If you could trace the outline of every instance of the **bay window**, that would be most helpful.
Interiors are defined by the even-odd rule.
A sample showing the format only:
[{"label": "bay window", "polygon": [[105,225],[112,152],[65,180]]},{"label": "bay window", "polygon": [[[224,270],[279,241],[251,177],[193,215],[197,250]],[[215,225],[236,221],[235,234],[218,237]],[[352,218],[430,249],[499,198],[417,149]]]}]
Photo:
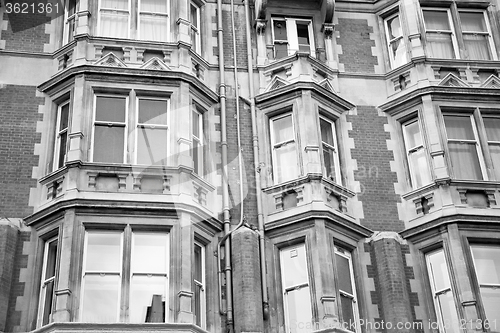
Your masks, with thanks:
[{"label": "bay window", "polygon": [[284,248],[280,250],[280,256],[283,300],[284,304],[285,321],[286,333],[299,333],[311,332],[311,322],[313,324],[308,269],[306,254],[305,244],[301,244],[295,246]]},{"label": "bay window", "polygon": [[128,228],[123,231],[112,231],[90,230],[85,233],[85,238],[80,313],[80,321],[101,323],[124,322],[140,323],[145,322],[165,322],[168,305],[168,282],[169,260],[168,233],[162,232],[154,232],[132,231]]},{"label": "bay window", "polygon": [[420,123],[418,119],[413,119],[403,124],[403,135],[405,146],[406,156],[410,173],[410,178],[414,189],[421,187],[431,182],[430,172],[427,160],[426,152],[423,141],[422,133],[420,127]]},{"label": "bay window", "polygon": [[70,101],[66,101],[58,105],[57,111],[56,132],[54,151],[53,170],[56,170],[64,166],[64,164],[66,161],[66,156],[68,149],[68,131],[69,127],[70,105]]},{"label": "bay window", "polygon": [[45,242],[43,254],[42,275],[40,287],[39,305],[38,310],[37,327],[49,324],[51,321],[55,291],[55,282],[57,269],[56,269],[58,262],[58,241],[57,237],[53,237]]},{"label": "bay window", "polygon": [[315,54],[314,39],[312,24],[312,21],[308,19],[304,19],[283,17],[274,17],[272,20],[272,35],[274,46],[274,58],[279,59],[300,51],[310,53],[314,58]]},{"label": "bay window", "polygon": [[194,285],[194,302],[193,313],[195,317],[195,324],[205,329],[206,323],[206,298],[205,255],[205,246],[200,243],[196,242],[194,244],[194,265],[193,269],[194,273],[194,277],[193,281]]},{"label": "bay window", "polygon": [[298,177],[299,171],[297,158],[296,141],[293,121],[293,117],[291,113],[287,113],[270,119],[272,158],[273,172],[275,183],[281,183]]},{"label": "bay window", "polygon": [[399,13],[396,13],[384,20],[384,26],[385,30],[387,47],[389,52],[389,57],[391,68],[395,68],[400,66],[406,63],[407,61],[406,49],[403,35],[403,31],[402,27]]},{"label": "bay window", "polygon": [[335,127],[335,123],[323,117],[319,117],[323,157],[323,172],[325,176],[335,181],[336,183],[341,184],[341,179],[339,158],[338,154],[337,141]]}]

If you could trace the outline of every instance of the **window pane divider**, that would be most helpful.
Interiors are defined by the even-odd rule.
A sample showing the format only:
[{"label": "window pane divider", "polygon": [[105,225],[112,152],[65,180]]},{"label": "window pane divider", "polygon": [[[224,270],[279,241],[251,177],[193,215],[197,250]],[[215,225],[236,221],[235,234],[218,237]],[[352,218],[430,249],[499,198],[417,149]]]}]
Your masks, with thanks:
[{"label": "window pane divider", "polygon": [[297,285],[285,288],[285,294],[290,293],[288,292],[299,290],[301,289],[309,286],[309,284],[310,283],[307,282]]}]

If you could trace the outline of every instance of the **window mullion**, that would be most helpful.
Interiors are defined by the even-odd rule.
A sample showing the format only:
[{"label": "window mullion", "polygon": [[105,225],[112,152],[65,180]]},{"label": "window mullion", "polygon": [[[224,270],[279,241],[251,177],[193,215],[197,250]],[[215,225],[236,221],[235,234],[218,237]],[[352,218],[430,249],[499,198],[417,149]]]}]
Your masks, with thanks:
[{"label": "window mullion", "polygon": [[120,322],[129,322],[130,320],[129,308],[130,294],[131,265],[131,260],[132,236],[132,232],[129,225],[124,229],[123,244],[123,250],[122,254],[123,258],[123,266],[121,298],[120,311]]}]

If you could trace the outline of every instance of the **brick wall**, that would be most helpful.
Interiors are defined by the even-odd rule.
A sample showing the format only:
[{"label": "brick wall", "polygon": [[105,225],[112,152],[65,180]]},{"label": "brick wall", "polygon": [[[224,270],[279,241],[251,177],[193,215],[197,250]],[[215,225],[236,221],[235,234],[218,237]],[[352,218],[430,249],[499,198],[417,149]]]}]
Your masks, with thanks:
[{"label": "brick wall", "polygon": [[34,145],[40,142],[40,134],[36,132],[36,122],[42,119],[38,111],[38,105],[43,103],[43,98],[36,97],[36,88],[29,86],[19,86],[9,85],[0,90],[0,112],[2,125],[0,129],[0,186],[2,190],[0,197],[0,216],[7,217],[24,217],[32,213],[32,208],[28,206],[30,188],[36,187],[36,180],[31,178],[33,167],[38,165],[38,156],[34,155]]},{"label": "brick wall", "polygon": [[372,53],[372,49],[375,45],[375,41],[370,38],[370,33],[373,33],[373,28],[368,25],[368,21],[365,19],[339,18],[338,23],[335,28],[338,33],[337,44],[341,46],[342,52],[339,56],[339,62],[343,64],[346,72],[359,72],[374,73],[375,69],[374,66],[378,64],[377,58]]},{"label": "brick wall", "polygon": [[363,205],[364,219],[361,220],[361,224],[375,231],[400,231],[404,229],[404,223],[398,219],[397,203],[400,202],[400,197],[395,194],[394,185],[397,181],[396,173],[391,171],[390,162],[394,160],[393,152],[387,149],[387,140],[391,138],[389,133],[385,131],[384,127],[388,119],[384,116],[379,116],[375,107],[371,106],[357,106],[357,115],[347,115],[347,121],[352,123],[352,128],[349,132],[349,137],[354,139],[354,147],[351,151],[353,159],[357,160],[357,168],[354,172],[355,180],[360,182],[361,190],[358,196]]},{"label": "brick wall", "polygon": [[[5,49],[15,51],[38,52],[43,52],[44,44],[49,43],[49,34],[45,34],[45,25],[46,19],[41,18],[40,15],[23,14],[22,20],[20,19],[16,19],[16,30],[15,34],[12,30],[11,22],[8,23],[7,30],[1,31],[0,36],[1,40],[5,40]],[[4,12],[4,20],[8,20],[8,15]]]},{"label": "brick wall", "polygon": [[0,225],[0,332],[6,331],[5,329],[7,318],[10,293],[14,268],[17,243],[18,231],[15,227],[8,225]]},{"label": "brick wall", "polygon": [[[244,8],[241,4],[241,6],[235,6],[234,18],[235,24],[235,30],[238,32],[236,36],[237,52],[236,54],[238,67],[247,67],[247,55],[246,30]],[[231,11],[223,9],[222,11],[223,35],[224,57],[225,66],[234,66],[233,30],[231,23]],[[216,57],[219,54],[217,36],[217,30],[212,31],[212,35],[215,45],[213,48],[213,53]],[[213,23],[217,22],[217,17],[213,15]],[[227,8],[231,8],[228,5]],[[216,27],[216,23],[214,27]]]}]

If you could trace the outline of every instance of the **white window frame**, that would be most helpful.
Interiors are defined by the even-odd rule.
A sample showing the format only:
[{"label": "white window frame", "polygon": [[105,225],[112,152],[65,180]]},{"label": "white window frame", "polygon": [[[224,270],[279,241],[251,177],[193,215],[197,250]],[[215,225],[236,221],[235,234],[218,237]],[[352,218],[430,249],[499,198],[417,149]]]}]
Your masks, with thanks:
[{"label": "white window frame", "polygon": [[[275,151],[279,148],[293,142],[295,146],[296,155],[297,157],[295,162],[297,166],[297,174],[295,178],[299,177],[300,172],[300,168],[298,164],[298,151],[296,135],[293,112],[287,112],[274,117],[270,118],[270,135],[272,155],[272,159],[273,177],[275,184],[285,182],[290,180],[288,179],[284,180],[280,179],[283,177],[278,173],[282,166],[278,167],[276,155]],[[280,142],[275,142],[274,125],[274,121],[289,116],[291,117],[292,129],[293,134],[292,139],[286,141]]]},{"label": "white window frame", "polygon": [[[100,36],[112,38],[130,38],[131,22],[131,2],[134,0],[127,0],[128,5],[128,9],[126,10],[123,9],[105,8],[102,7],[102,1],[104,0],[99,0],[98,3],[98,22],[97,26],[98,36]],[[105,12],[115,12],[126,13],[127,15],[127,22],[128,20],[127,28],[128,26],[127,32],[125,37],[120,37],[112,36],[111,37],[109,33],[105,33],[101,30],[102,28],[102,14],[103,10]]]},{"label": "white window frame", "polygon": [[[446,12],[447,14],[450,30],[438,30],[428,29],[426,24],[425,19],[423,19],[426,39],[427,39],[427,33],[449,34],[451,37],[453,50],[454,50],[454,59],[459,59],[460,55],[456,35],[456,30],[454,26],[452,17],[451,12],[449,8],[429,7],[423,7],[421,12],[427,11],[442,12]],[[436,57],[432,55],[432,58],[438,58]],[[426,52],[430,52],[428,48]]]},{"label": "white window frame", "polygon": [[[51,297],[51,303],[50,307],[52,308],[54,303],[57,277],[58,273],[59,261],[59,244],[58,235],[45,241],[44,247],[42,269],[39,297],[39,301],[37,321],[36,327],[38,328],[51,322],[51,318],[52,311],[49,312],[48,322],[44,324],[45,310],[46,312],[45,304],[47,293],[45,289],[48,284],[52,282],[53,284],[53,289]],[[47,280],[45,277],[47,269],[49,252],[50,245],[55,243],[56,249],[54,261],[55,268],[54,271],[54,276],[50,277]]]},{"label": "white window frame", "polygon": [[[388,51],[390,66],[393,69],[399,67],[408,62],[408,58],[406,50],[406,45],[403,31],[403,27],[400,13],[397,12],[384,19],[384,27],[386,39],[386,46]],[[395,63],[396,60],[392,51],[392,44],[400,40],[402,41],[402,47],[404,48],[405,54],[404,63],[397,65]],[[396,17],[397,16],[400,23],[402,36],[391,39],[390,40],[388,21]]]},{"label": "white window frame", "polygon": [[[55,130],[54,151],[52,170],[53,171],[63,167],[67,159],[67,155],[69,146],[69,135],[71,112],[71,107],[70,100],[68,99],[57,106],[57,117]],[[66,128],[61,130],[60,129],[62,110],[64,106],[68,106],[68,123]],[[61,140],[61,135],[66,135],[66,145],[65,150],[64,159],[61,166],[59,166],[60,160]]]},{"label": "white window frame", "polygon": [[[170,99],[162,97],[150,97],[138,96],[136,99],[136,104],[135,129],[136,131],[134,147],[134,160],[135,164],[140,164],[138,160],[138,141],[139,136],[138,133],[140,128],[143,127],[151,129],[162,129],[167,131],[167,141],[165,144],[167,145],[166,154],[166,160],[168,164],[168,162],[170,151]],[[139,100],[143,100],[166,101],[167,103],[167,125],[161,124],[143,124],[139,123],[139,115],[140,111],[139,106]]]},{"label": "white window frame", "polygon": [[[341,175],[339,155],[338,149],[337,136],[335,125],[335,122],[325,117],[320,115],[319,118],[320,128],[319,132],[320,134],[320,138],[322,145],[321,149],[324,150],[326,145],[329,150],[333,152],[333,162],[335,170],[335,177],[334,182],[342,186],[342,180]],[[323,141],[321,135],[321,120],[325,121],[330,124],[332,132],[333,140],[333,146]],[[323,161],[323,173],[325,177],[329,177],[328,172],[326,169],[326,164],[324,160]],[[324,159],[324,153],[321,158]]]},{"label": "white window frame", "polygon": [[[103,94],[99,93],[94,95],[93,112],[92,136],[91,145],[91,150],[90,154],[92,163],[94,160],[94,155],[95,135],[95,131],[96,123],[100,125],[114,126],[124,127],[124,144],[122,156],[122,162],[116,162],[122,164],[127,163],[126,159],[127,147],[128,129],[129,107],[129,96],[113,94]],[[125,99],[125,119],[123,123],[121,122],[96,121],[96,117],[97,109],[96,111],[97,101],[97,97],[104,97],[121,98]],[[97,162],[100,163],[113,163],[111,162]],[[123,126],[119,125],[123,124]]]},{"label": "white window frame", "polygon": [[[356,289],[356,285],[354,276],[354,272],[351,253],[348,250],[335,246],[334,250],[334,254],[342,257],[348,260],[349,265],[349,269],[351,284],[353,290],[352,294],[347,293],[349,292],[344,291],[339,288],[339,293],[340,295],[351,299],[352,303],[354,318],[355,323],[359,323],[359,312]],[[360,330],[360,325],[355,324],[355,332],[358,333]]]},{"label": "white window frame", "polygon": [[[137,35],[139,40],[148,40],[142,37],[140,29],[141,23],[141,16],[162,16],[166,18],[166,36],[165,40],[156,39],[152,41],[161,42],[166,42],[170,41],[170,0],[161,0],[166,2],[166,6],[167,10],[166,12],[158,12],[142,11],[141,8],[142,4],[142,0],[138,0],[137,25]],[[130,2],[135,0],[129,0],[129,5]]]},{"label": "white window frame", "polygon": [[[194,241],[194,247],[198,246],[201,251],[201,266],[202,280],[200,281],[193,279],[195,287],[200,287],[200,300],[199,298],[200,306],[200,328],[206,328],[206,310],[207,312],[206,300],[206,246],[201,243],[197,241]],[[195,322],[196,324],[196,317]],[[194,262],[194,257],[193,260]]]},{"label": "white window frame", "polygon": [[[193,158],[193,164],[194,172],[200,176],[204,175],[204,135],[204,129],[203,125],[204,119],[204,114],[198,110],[198,107],[194,104],[192,112],[198,114],[198,126],[199,138],[192,132],[192,140],[193,148],[197,144],[198,152],[198,165],[194,165],[195,163]],[[194,154],[194,148],[191,153]],[[194,126],[194,119],[192,119]]]},{"label": "white window frame", "polygon": [[[282,248],[279,249],[280,261],[280,266],[281,280],[283,300],[284,312],[285,326],[285,330],[287,333],[291,331],[290,328],[290,316],[288,308],[287,294],[292,291],[295,291],[306,287],[309,288],[309,292],[311,292],[310,286],[309,265],[307,258],[307,250],[304,242],[299,244]],[[289,286],[285,286],[285,282],[284,275],[286,271],[284,267],[284,261],[283,259],[285,254],[290,254],[291,250],[299,248],[299,247],[303,247],[305,256],[306,264],[305,269],[307,276],[307,282],[304,282],[297,285]],[[309,293],[309,305],[312,311],[312,299]],[[311,310],[311,320],[313,315]]]},{"label": "white window frame", "polygon": [[[67,44],[74,40],[74,36],[76,27],[77,5],[77,0],[66,0],[65,3],[64,19],[63,40],[63,45]],[[71,2],[74,2],[73,13],[69,13],[70,5]]]},{"label": "white window frame", "polygon": [[[310,43],[309,47],[310,55],[315,58],[315,48],[313,28],[313,24],[312,19],[301,18],[281,17],[272,17],[272,32],[273,46],[277,43],[287,44],[288,55],[292,55],[300,51],[299,49],[297,29],[297,23],[307,23],[308,29],[308,34]],[[275,21],[286,21],[287,41],[279,40],[275,39],[274,26]],[[274,57],[276,60],[276,51],[274,51]]]},{"label": "white window frame", "polygon": [[[457,179],[455,173],[452,162],[451,158],[451,154],[449,150],[449,143],[451,142],[458,143],[462,142],[470,144],[473,143],[476,145],[477,156],[479,161],[479,165],[481,170],[481,174],[483,179],[476,179],[486,181],[488,180],[488,176],[485,163],[485,159],[483,153],[480,139],[478,133],[478,129],[475,118],[473,113],[447,112],[442,112],[443,118],[443,122],[445,129],[444,133],[446,137],[446,146],[450,168],[453,174],[453,178]],[[467,117],[470,119],[473,132],[475,140],[453,139],[449,139],[448,135],[444,121],[444,116],[450,116]]]},{"label": "white window frame", "polygon": [[[200,54],[201,52],[201,14],[200,16],[201,8],[194,1],[190,1],[190,9],[189,11],[191,17],[191,7],[196,9],[196,19],[198,26],[194,25],[193,22],[192,18],[190,17],[190,33],[195,35],[194,42],[191,47],[193,51]],[[191,38],[191,42],[193,42],[192,37]]]},{"label": "white window frame", "polygon": [[[432,180],[429,167],[423,133],[424,133],[420,119],[417,117],[403,123],[402,126],[403,137],[405,149],[406,157],[410,173],[410,178],[413,190],[425,185],[429,184]],[[421,144],[414,147],[409,147],[406,127],[416,122],[418,127],[421,140]],[[414,166],[412,162],[411,155],[423,149],[424,153],[426,162],[427,170],[420,170],[418,166]],[[416,182],[417,177],[415,176],[419,173],[423,183],[419,185]],[[426,177],[430,180],[426,183],[424,181],[423,172],[427,173]]]},{"label": "white window frame", "polygon": [[[487,36],[489,48],[489,50],[491,58],[490,60],[498,60],[497,57],[495,46],[493,39],[491,27],[487,14],[485,10],[477,9],[458,9],[458,14],[460,17],[460,13],[482,13],[483,15],[483,19],[485,23],[487,30],[486,32],[472,32],[461,30],[462,37],[463,35],[472,34],[476,34]],[[479,59],[472,59],[468,56],[469,60],[481,60]]]}]

